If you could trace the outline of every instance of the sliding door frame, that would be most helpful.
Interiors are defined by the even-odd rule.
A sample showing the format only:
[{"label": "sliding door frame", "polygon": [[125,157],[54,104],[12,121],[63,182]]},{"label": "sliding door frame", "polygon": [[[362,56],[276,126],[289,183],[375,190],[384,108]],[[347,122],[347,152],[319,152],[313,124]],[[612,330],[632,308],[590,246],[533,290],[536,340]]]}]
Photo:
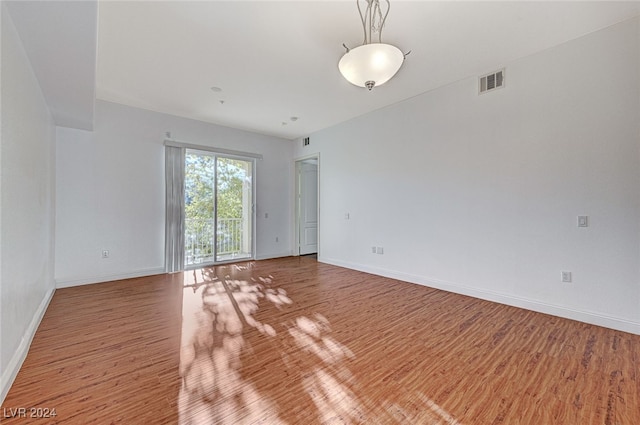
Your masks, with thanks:
[{"label": "sliding door frame", "polygon": [[[255,156],[246,156],[240,153],[230,153],[234,151],[207,149],[209,148],[198,146],[199,147],[190,146],[186,148],[185,156],[191,154],[212,156],[214,159],[214,177],[213,200],[214,204],[213,249],[213,261],[209,261],[190,265],[186,264],[186,252],[183,260],[184,270],[190,270],[218,265],[238,262],[255,260],[256,256],[256,202],[257,196],[256,191],[257,159],[262,159]],[[251,241],[251,255],[247,257],[230,259],[221,261],[217,260],[218,254],[218,158],[223,158],[243,161],[251,163],[251,203],[250,207],[251,221],[250,231]]]}]

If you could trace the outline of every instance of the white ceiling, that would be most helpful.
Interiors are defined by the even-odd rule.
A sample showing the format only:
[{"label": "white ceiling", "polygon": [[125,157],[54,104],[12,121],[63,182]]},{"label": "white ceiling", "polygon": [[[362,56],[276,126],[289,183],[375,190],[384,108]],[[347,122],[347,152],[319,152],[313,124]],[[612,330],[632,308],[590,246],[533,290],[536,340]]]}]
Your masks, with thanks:
[{"label": "white ceiling", "polygon": [[[78,70],[94,64],[96,98],[104,100],[291,139],[299,137],[461,79],[489,72],[518,59],[638,15],[640,11],[640,2],[518,2],[446,2],[393,0],[382,40],[411,52],[399,73],[387,84],[370,91],[350,85],[338,72],[337,63],[344,51],[342,42],[353,48],[361,43],[362,33],[355,1],[237,1],[138,1],[124,2],[100,1],[98,11],[97,69],[92,55],[61,56]],[[15,24],[47,35],[48,51],[48,69],[63,66],[52,60],[61,52],[87,40],[69,41],[55,14],[47,13],[50,22],[26,23],[24,18]],[[64,4],[66,15],[76,19],[64,19],[64,26],[86,26],[88,19],[78,6],[88,2],[46,2]],[[64,87],[64,91],[73,93],[69,80],[57,72],[48,85]],[[47,100],[53,109],[71,101],[58,91]],[[84,70],[85,78],[73,77],[79,81],[92,81]],[[212,85],[222,88],[222,92],[212,92]],[[68,10],[75,5],[77,14]]]}]

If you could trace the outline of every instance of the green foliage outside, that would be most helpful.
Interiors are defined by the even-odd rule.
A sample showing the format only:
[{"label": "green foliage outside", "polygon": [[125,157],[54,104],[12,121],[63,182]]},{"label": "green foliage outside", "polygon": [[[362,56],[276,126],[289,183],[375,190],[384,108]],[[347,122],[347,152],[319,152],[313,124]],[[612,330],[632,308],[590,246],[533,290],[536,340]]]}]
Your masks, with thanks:
[{"label": "green foliage outside", "polygon": [[[198,255],[205,256],[213,254],[213,247],[211,243],[213,237],[214,203],[214,188],[216,159],[212,156],[191,154],[187,154],[185,172],[185,215],[187,227],[186,231],[188,248],[190,235],[200,235]],[[250,176],[246,169],[247,162],[226,158],[217,158],[217,209],[217,216],[220,223],[224,223],[224,219],[241,219],[243,215],[243,183]],[[218,245],[225,239],[229,244],[229,238],[232,238],[231,245],[240,246],[240,233],[230,233],[223,227],[218,226]]]}]

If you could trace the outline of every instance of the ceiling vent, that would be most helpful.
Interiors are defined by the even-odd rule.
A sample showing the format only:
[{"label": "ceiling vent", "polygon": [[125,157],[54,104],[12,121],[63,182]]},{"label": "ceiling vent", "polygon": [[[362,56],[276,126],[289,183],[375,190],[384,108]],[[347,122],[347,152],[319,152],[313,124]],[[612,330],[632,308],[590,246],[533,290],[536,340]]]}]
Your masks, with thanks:
[{"label": "ceiling vent", "polygon": [[503,68],[502,70],[495,71],[489,74],[479,77],[479,95],[497,89],[504,87],[504,76],[505,72]]}]

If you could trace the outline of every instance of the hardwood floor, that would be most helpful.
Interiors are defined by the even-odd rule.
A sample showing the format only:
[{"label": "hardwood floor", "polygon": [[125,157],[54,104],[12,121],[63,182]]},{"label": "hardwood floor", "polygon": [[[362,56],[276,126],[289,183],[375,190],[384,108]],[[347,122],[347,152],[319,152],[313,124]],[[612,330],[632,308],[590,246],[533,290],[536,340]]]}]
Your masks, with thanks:
[{"label": "hardwood floor", "polygon": [[[522,425],[571,424],[640,425],[640,336],[576,322],[319,263],[312,258],[292,257],[57,290],[35,337],[28,356],[3,405],[2,423],[120,424],[375,424]],[[55,418],[29,418],[32,413],[43,417],[45,409],[55,409]],[[26,418],[19,414],[17,408],[25,408]]]}]

